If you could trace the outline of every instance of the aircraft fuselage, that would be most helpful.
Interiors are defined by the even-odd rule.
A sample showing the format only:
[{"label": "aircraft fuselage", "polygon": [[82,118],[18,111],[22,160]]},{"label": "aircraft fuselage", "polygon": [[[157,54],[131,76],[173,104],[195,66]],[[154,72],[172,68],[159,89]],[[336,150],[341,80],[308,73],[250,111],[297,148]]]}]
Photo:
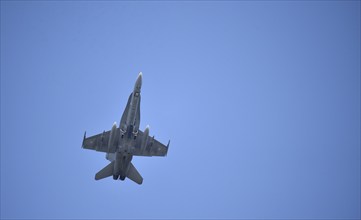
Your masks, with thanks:
[{"label": "aircraft fuselage", "polygon": [[130,96],[128,102],[127,106],[123,113],[120,124],[120,128],[121,128],[119,137],[118,146],[117,150],[114,156],[114,160],[113,179],[118,179],[118,176],[122,180],[124,180],[126,176],[129,165],[132,159],[132,155],[130,153],[130,149],[134,144],[138,132],[140,121],[140,108],[139,110],[140,102],[140,95],[142,83],[142,74],[140,73],[136,81],[133,91]]}]

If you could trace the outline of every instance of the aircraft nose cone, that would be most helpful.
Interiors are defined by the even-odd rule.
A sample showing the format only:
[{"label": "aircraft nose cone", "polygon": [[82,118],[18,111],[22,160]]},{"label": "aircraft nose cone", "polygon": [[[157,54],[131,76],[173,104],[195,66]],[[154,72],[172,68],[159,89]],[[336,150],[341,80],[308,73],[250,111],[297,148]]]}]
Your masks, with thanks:
[{"label": "aircraft nose cone", "polygon": [[142,72],[140,72],[138,76],[136,81],[134,90],[138,92],[140,92],[140,91],[142,84]]},{"label": "aircraft nose cone", "polygon": [[140,72],[137,78],[137,85],[138,83],[140,87],[142,84],[142,72]]}]

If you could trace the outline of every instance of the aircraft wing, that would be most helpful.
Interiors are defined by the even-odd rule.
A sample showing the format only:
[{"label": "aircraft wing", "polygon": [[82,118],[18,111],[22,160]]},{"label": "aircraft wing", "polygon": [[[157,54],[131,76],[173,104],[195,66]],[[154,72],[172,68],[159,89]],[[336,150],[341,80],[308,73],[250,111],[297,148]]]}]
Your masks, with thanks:
[{"label": "aircraft wing", "polygon": [[105,132],[89,137],[85,137],[85,133],[84,135],[83,144],[82,143],[82,148],[99,151],[102,152],[111,153],[115,153],[113,152],[109,152],[108,150],[108,146],[110,135],[110,131],[103,131]]},{"label": "aircraft wing", "polygon": [[145,139],[144,134],[145,133],[139,130],[138,133],[136,145],[133,149],[132,152],[133,155],[138,156],[166,156],[168,151],[169,143],[169,141],[167,146],[161,143],[153,137],[148,136],[148,142],[144,148],[143,150],[142,147],[142,143]]}]

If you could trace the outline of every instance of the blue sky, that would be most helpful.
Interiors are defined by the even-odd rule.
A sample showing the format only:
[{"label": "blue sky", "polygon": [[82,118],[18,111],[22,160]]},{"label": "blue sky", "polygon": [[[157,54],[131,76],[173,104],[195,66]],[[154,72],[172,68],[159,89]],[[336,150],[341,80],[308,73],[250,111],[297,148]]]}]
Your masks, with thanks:
[{"label": "blue sky", "polygon": [[[1,1],[1,218],[342,218],[360,218],[360,1],[199,1],[150,2],[86,1]],[[150,124],[150,133],[165,144],[171,138],[171,145],[167,157],[134,158],[133,163],[144,178],[143,186],[129,181],[115,181],[111,178],[95,182],[94,175],[107,164],[104,154],[80,148],[85,129],[89,136],[110,129],[114,121],[118,123],[139,71],[143,72],[141,115],[141,129]]]}]

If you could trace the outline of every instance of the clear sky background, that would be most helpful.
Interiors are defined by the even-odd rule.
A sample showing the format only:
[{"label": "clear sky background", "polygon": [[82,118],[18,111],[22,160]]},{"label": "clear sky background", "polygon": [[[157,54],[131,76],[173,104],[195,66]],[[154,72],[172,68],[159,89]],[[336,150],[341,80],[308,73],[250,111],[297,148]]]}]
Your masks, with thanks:
[{"label": "clear sky background", "polygon": [[[360,218],[360,1],[257,1],[151,2],[43,1],[1,1],[1,218],[343,218]],[[129,180],[117,182],[110,178],[95,182],[93,175],[109,163],[103,153],[80,149],[84,131],[91,135],[110,129],[114,121],[118,123],[139,71],[143,72],[141,115],[141,129],[150,124],[150,133],[165,144],[171,138],[171,145],[167,157],[134,157],[133,163],[144,178],[143,185],[138,185]]]}]

